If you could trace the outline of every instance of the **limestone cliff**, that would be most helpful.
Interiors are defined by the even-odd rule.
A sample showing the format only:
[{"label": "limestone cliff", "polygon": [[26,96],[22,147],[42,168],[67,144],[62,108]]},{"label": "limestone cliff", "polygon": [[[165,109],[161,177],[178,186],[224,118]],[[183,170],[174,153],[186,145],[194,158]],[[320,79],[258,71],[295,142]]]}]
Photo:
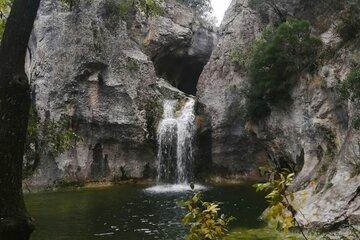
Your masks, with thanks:
[{"label": "limestone cliff", "polygon": [[231,54],[234,48],[242,47],[244,55],[254,41],[266,27],[275,23],[277,15],[270,11],[259,11],[249,6],[248,0],[233,0],[219,31],[219,42],[214,51],[199,80],[198,89],[198,100],[204,106],[203,113],[211,125],[213,175],[231,179],[252,178],[257,167],[268,160],[279,163],[289,161],[296,163],[299,170],[294,187],[300,200],[295,206],[299,211],[298,218],[304,225],[322,228],[338,226],[347,221],[359,225],[360,213],[360,176],[352,163],[352,159],[358,159],[360,155],[358,144],[360,133],[351,127],[352,117],[359,112],[359,103],[341,100],[335,89],[336,81],[343,81],[350,70],[350,63],[355,53],[359,51],[359,42],[355,40],[347,44],[339,45],[340,40],[334,30],[344,8],[345,1],[316,1],[296,0],[280,1],[280,10],[289,16],[310,21],[313,27],[312,32],[321,38],[325,47],[336,49],[336,54],[326,61],[312,74],[305,73],[300,76],[298,83],[291,92],[293,101],[289,109],[271,108],[271,115],[264,120],[255,123],[247,119],[245,108],[247,99],[245,92],[249,85],[249,78],[247,72],[231,63]]},{"label": "limestone cliff", "polygon": [[[36,146],[32,143],[32,153],[36,151],[37,157],[27,157],[25,166],[30,170],[25,181],[28,186],[39,186],[44,187],[64,183],[133,178],[153,178],[155,173],[155,142],[154,136],[157,122],[162,113],[162,100],[166,98],[184,98],[184,94],[159,77],[153,63],[161,60],[161,53],[172,54],[173,58],[190,58],[200,64],[200,73],[211,53],[215,36],[211,27],[203,22],[193,10],[174,1],[167,1],[163,15],[148,17],[138,12],[131,12],[125,16],[120,15],[118,1],[107,0],[81,1],[70,7],[57,0],[43,0],[41,4],[29,46],[27,65],[31,83],[33,103],[37,113],[38,139]],[[50,147],[46,137],[46,124],[59,121],[64,116],[68,118],[71,130],[79,137],[72,141],[70,148],[60,154],[55,154]],[[177,78],[179,85],[183,78]]]}]

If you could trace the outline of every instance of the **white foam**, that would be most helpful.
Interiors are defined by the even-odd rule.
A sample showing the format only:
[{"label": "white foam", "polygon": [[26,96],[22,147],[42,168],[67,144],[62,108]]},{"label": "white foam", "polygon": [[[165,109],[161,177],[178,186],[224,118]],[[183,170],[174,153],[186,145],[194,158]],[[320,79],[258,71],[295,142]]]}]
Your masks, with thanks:
[{"label": "white foam", "polygon": [[164,100],[163,107],[164,111],[162,120],[160,122],[157,131],[157,144],[158,142],[157,164],[158,182],[170,182],[175,179],[178,184],[188,182],[188,180],[191,176],[191,167],[193,160],[193,149],[195,130],[195,100],[192,98],[188,98],[183,106],[177,110],[178,105],[182,105],[182,103],[177,100]]},{"label": "white foam", "polygon": [[[186,192],[191,191],[191,189],[190,185],[186,184],[176,184],[172,185],[169,184],[165,185],[158,185],[148,188],[144,190],[146,192],[158,194],[156,193],[171,193]],[[197,184],[195,184],[194,189],[196,191],[205,190],[206,188],[205,186]]]}]

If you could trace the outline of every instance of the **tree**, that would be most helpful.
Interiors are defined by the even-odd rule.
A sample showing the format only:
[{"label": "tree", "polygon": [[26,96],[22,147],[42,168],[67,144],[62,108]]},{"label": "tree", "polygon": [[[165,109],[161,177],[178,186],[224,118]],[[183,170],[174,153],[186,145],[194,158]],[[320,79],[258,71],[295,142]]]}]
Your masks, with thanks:
[{"label": "tree", "polygon": [[[306,21],[294,19],[289,19],[282,23],[275,29],[267,29],[263,32],[261,37],[253,43],[248,59],[247,70],[251,79],[251,85],[248,93],[248,102],[247,109],[249,118],[254,121],[262,120],[270,115],[272,107],[283,107],[292,102],[291,93],[291,89],[296,83],[297,75],[306,70],[309,71],[315,67],[318,53],[321,48],[322,44],[321,40],[311,34],[310,22]],[[239,64],[243,60],[239,58]]]},{"label": "tree", "polygon": [[25,206],[22,193],[22,166],[29,110],[30,106],[29,85],[24,68],[26,51],[28,42],[39,5],[40,0],[15,0],[7,21],[0,49],[0,157],[0,239],[23,240],[28,239],[33,229],[33,225],[31,219],[28,215]]}]

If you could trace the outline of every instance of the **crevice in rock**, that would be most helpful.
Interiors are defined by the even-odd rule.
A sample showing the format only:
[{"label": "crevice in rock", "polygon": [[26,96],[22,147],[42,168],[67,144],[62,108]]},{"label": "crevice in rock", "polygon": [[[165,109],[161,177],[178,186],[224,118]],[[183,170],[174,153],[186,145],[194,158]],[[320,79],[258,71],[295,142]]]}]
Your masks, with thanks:
[{"label": "crevice in rock", "polygon": [[297,157],[296,155],[296,163],[295,170],[297,173],[301,172],[301,171],[303,168],[305,161],[304,149],[302,148],[300,153]]},{"label": "crevice in rock", "polygon": [[108,161],[108,156],[107,154],[103,155],[103,148],[101,144],[98,143],[94,146],[93,151],[93,161],[91,165],[91,176],[95,179],[99,180],[102,178],[106,177],[109,173],[110,171]]}]

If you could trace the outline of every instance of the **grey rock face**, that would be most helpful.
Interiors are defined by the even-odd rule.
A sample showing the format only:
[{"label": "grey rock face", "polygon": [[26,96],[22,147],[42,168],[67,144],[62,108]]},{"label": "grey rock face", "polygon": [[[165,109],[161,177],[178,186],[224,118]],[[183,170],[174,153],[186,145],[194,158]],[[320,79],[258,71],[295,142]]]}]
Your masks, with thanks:
[{"label": "grey rock face", "polygon": [[[125,21],[109,12],[105,0],[81,1],[72,9],[55,0],[43,0],[41,4],[31,39],[27,65],[31,81],[33,101],[39,116],[39,125],[43,125],[49,120],[57,121],[63,116],[69,116],[72,128],[82,139],[73,143],[71,148],[58,156],[51,152],[42,132],[39,133],[41,154],[40,160],[34,172],[25,182],[30,186],[50,186],[57,183],[134,178],[153,178],[155,173],[155,148],[154,133],[158,119],[162,115],[161,102],[167,98],[183,98],[183,93],[173,88],[157,77],[150,52],[147,40],[160,48],[177,38],[179,44],[186,44],[193,39],[193,44],[187,46],[189,52],[197,56],[197,51],[205,51],[201,46],[203,38],[198,38],[199,33],[188,28],[189,24],[188,9],[173,9],[178,23],[167,17],[158,17],[145,23],[146,27],[140,30],[147,34],[140,34],[128,26]],[[145,28],[167,31],[157,33],[159,37],[152,38],[152,31]],[[170,40],[161,40],[164,33]],[[146,19],[143,15],[136,17]],[[208,56],[211,50],[206,49]],[[159,49],[151,47],[155,52]]]},{"label": "grey rock face", "polygon": [[248,82],[247,76],[243,73],[239,72],[231,62],[231,56],[232,50],[236,47],[240,47],[249,46],[254,39],[261,31],[261,22],[253,11],[248,7],[244,1],[233,1],[228,10],[219,30],[219,41],[213,53],[209,62],[205,67],[200,79],[197,87],[198,91],[197,95],[199,102],[205,105],[204,114],[209,117],[212,131],[212,160],[214,165],[215,175],[219,175],[228,176],[232,178],[249,178],[256,177],[256,169],[254,172],[253,163],[257,162],[261,163],[264,159],[264,152],[261,145],[256,144],[251,137],[246,134],[245,127],[246,121],[243,107],[245,104],[246,96],[241,92],[246,89]]},{"label": "grey rock face", "polygon": [[[223,173],[232,179],[249,178],[258,166],[269,160],[278,162],[291,161],[296,163],[300,171],[293,187],[298,193],[299,203],[293,203],[302,214],[297,215],[300,222],[307,226],[313,226],[324,228],[350,221],[354,224],[359,224],[360,199],[359,194],[360,185],[359,176],[354,165],[360,155],[358,146],[359,132],[352,129],[350,125],[355,114],[359,112],[358,103],[348,103],[341,100],[335,89],[336,82],[344,79],[349,71],[349,63],[353,53],[359,50],[359,46],[352,44],[342,48],[313,75],[302,75],[292,93],[292,97],[294,101],[289,109],[272,109],[271,116],[259,123],[255,124],[247,120],[245,114],[246,97],[244,91],[249,85],[249,80],[245,71],[231,63],[231,52],[236,48],[243,49],[244,54],[253,41],[268,24],[272,24],[272,18],[261,14],[250,8],[247,0],[233,0],[220,29],[219,41],[199,80],[198,87],[198,100],[204,106],[203,113],[209,120],[212,132],[212,161],[215,174]],[[288,1],[284,8],[291,15],[310,20],[315,28],[313,32],[319,34],[327,46],[334,46],[339,40],[334,31],[334,26],[328,21],[329,17],[335,18],[340,10],[313,9],[301,1]]]}]

